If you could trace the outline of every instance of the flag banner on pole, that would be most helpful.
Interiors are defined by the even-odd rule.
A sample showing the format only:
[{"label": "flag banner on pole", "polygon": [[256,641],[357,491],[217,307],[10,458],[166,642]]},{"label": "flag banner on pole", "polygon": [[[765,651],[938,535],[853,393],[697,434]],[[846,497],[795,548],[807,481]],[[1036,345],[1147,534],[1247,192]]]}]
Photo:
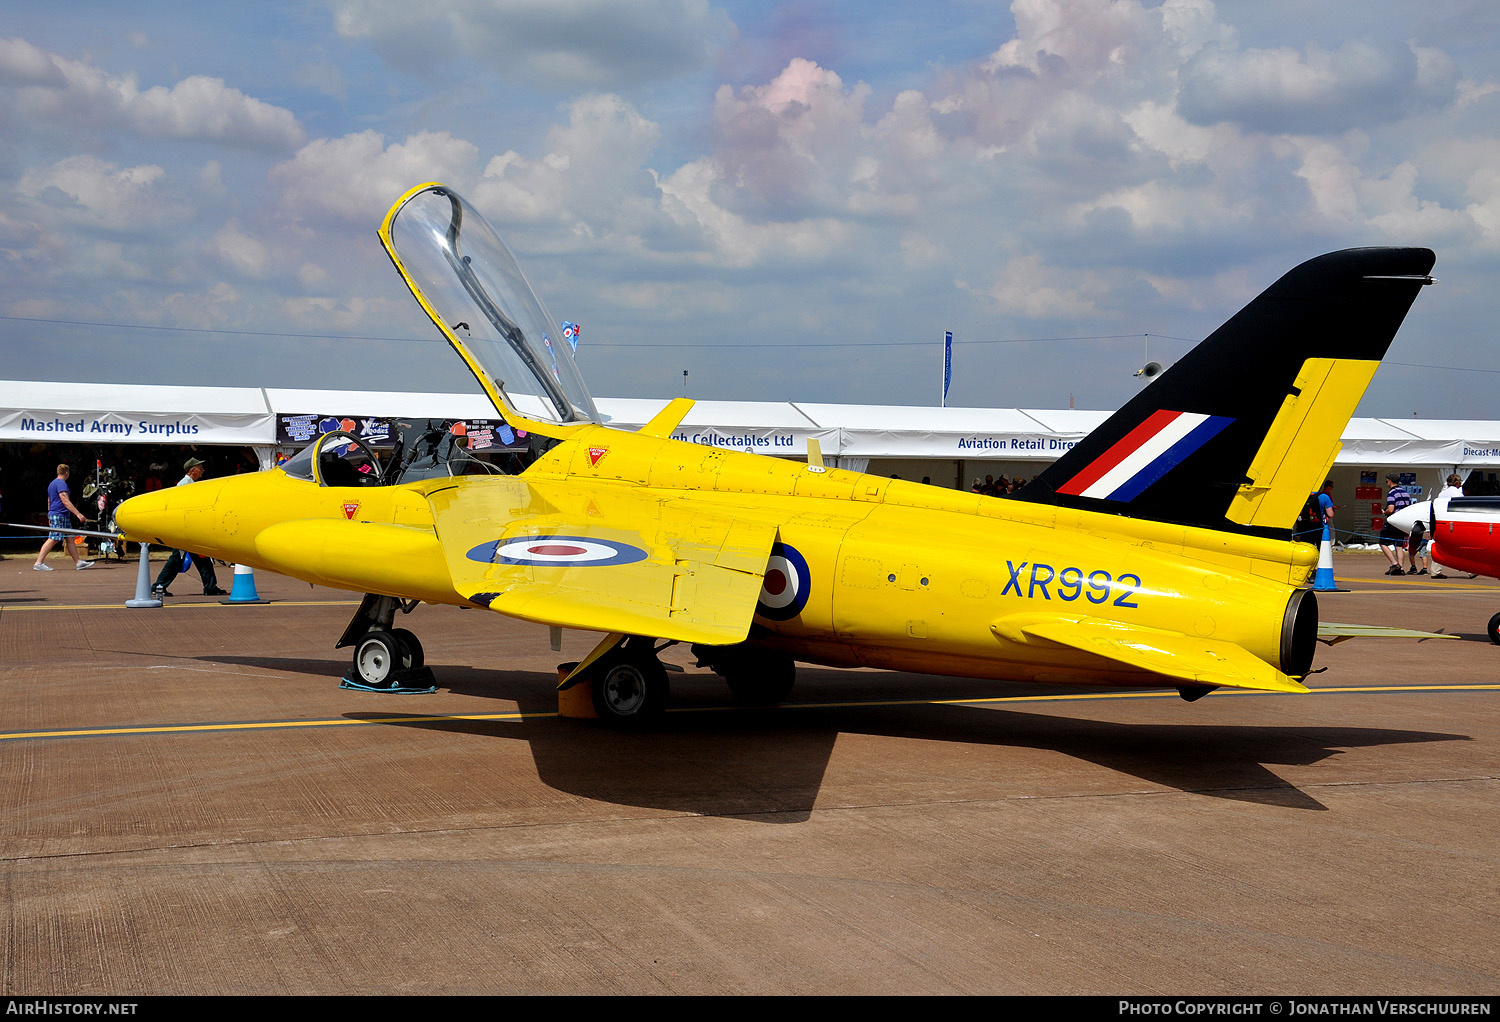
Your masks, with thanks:
[{"label": "flag banner on pole", "polygon": [[943,367],[942,404],[945,407],[951,380],[951,353],[953,336],[951,331],[945,331]]}]

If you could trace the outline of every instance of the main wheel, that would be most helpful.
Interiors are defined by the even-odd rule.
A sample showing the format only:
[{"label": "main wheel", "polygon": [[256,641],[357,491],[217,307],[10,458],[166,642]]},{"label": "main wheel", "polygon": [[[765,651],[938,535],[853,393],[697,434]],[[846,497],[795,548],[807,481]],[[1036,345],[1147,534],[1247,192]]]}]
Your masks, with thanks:
[{"label": "main wheel", "polygon": [[353,659],[353,671],[360,682],[371,687],[386,687],[391,684],[395,672],[412,666],[412,654],[393,633],[377,630],[366,633],[356,644]]},{"label": "main wheel", "polygon": [[1500,645],[1500,613],[1497,613],[1489,620],[1487,628],[1489,637],[1492,643]]},{"label": "main wheel", "polygon": [[668,682],[665,670],[652,654],[648,657],[624,655],[606,658],[606,662],[597,666],[592,681],[592,693],[595,710],[601,720],[613,726],[631,728],[646,727],[664,712],[668,697]]},{"label": "main wheel", "polygon": [[773,706],[785,701],[794,687],[796,670],[794,661],[788,655],[767,651],[750,649],[732,662],[714,666],[716,671],[723,676],[734,698],[742,704],[760,706]]}]

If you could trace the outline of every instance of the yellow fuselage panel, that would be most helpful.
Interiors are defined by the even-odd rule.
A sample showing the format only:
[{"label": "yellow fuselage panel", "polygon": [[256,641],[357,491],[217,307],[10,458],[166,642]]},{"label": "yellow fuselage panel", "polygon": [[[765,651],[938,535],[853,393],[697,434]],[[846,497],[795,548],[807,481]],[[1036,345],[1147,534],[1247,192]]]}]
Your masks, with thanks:
[{"label": "yellow fuselage panel", "polygon": [[1311,546],[988,497],[598,427],[581,427],[519,477],[467,477],[370,488],[324,487],[274,471],[201,482],[134,498],[121,507],[118,521],[130,537],[180,547],[335,587],[463,605],[446,567],[429,500],[441,505],[455,488],[493,490],[492,510],[467,524],[500,533],[513,521],[595,524],[625,533],[648,524],[680,545],[693,543],[691,508],[776,528],[780,542],[798,554],[807,574],[797,613],[784,619],[758,613],[751,637],[811,661],[1027,680],[1150,681],[1151,674],[1122,667],[1005,626],[1007,616],[1041,613],[1109,621],[1235,643],[1273,665],[1278,663],[1284,610],[1294,587],[1305,581],[1317,558]]},{"label": "yellow fuselage panel", "polygon": [[119,506],[116,524],[132,539],[178,548],[336,588],[417,598],[436,603],[463,604],[451,584],[424,491],[432,482],[390,487],[324,487],[274,470],[209,480],[139,495]]},{"label": "yellow fuselage panel", "polygon": [[[990,625],[1007,614],[1035,611],[1104,619],[1237,643],[1273,665],[1279,660],[1283,616],[1292,591],[1312,571],[1317,553],[1311,546],[987,497],[839,470],[818,471],[805,464],[590,428],[537,464],[527,476],[593,480],[603,490],[622,483],[643,494],[688,490],[699,503],[732,508],[740,515],[778,523],[780,541],[795,548],[806,561],[810,581],[805,607],[789,621],[759,616],[760,638],[810,660],[1013,678],[1082,671],[1077,651],[995,636]],[[1096,663],[1101,678],[1131,673]]]}]

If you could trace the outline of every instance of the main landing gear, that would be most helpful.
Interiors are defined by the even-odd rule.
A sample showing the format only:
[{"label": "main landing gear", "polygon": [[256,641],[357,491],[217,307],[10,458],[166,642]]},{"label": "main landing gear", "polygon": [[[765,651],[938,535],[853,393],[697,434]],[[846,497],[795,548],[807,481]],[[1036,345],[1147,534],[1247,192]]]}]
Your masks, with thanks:
[{"label": "main landing gear", "polygon": [[351,672],[343,681],[350,687],[381,691],[430,691],[435,685],[432,671],[425,666],[423,648],[417,637],[409,629],[393,627],[395,612],[409,613],[418,602],[367,593],[335,648],[353,647]]},{"label": "main landing gear", "polygon": [[774,706],[784,701],[790,694],[795,682],[795,663],[789,655],[745,643],[731,646],[692,645],[691,650],[701,666],[706,666],[724,678],[737,702],[752,706]]},{"label": "main landing gear", "polygon": [[[581,663],[559,664],[559,705],[562,716],[595,717],[611,726],[624,729],[639,729],[651,726],[665,711],[669,696],[668,669],[656,656],[668,644],[644,637],[610,635]],[[732,646],[691,646],[700,666],[708,666],[725,679],[737,701],[743,705],[770,706],[785,701],[795,683],[795,664],[790,656],[745,643]]]},{"label": "main landing gear", "polygon": [[1487,630],[1491,643],[1500,644],[1500,613],[1496,613],[1489,621],[1487,626]]},{"label": "main landing gear", "polygon": [[669,695],[667,669],[658,658],[656,641],[648,637],[609,635],[581,664],[572,663],[559,665],[559,707],[563,716],[592,716],[613,727],[634,730],[651,726],[664,714]]}]

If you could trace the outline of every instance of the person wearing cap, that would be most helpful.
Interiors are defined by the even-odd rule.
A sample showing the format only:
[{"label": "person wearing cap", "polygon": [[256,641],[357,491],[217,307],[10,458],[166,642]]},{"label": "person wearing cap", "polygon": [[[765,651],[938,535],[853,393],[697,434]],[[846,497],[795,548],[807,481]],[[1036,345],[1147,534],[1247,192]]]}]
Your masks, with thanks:
[{"label": "person wearing cap", "polygon": [[[214,566],[210,558],[180,550],[174,549],[153,585],[152,592],[156,597],[171,596],[166,588],[183,569],[183,561],[190,557],[192,565],[196,567],[203,583],[203,594],[207,596],[226,595],[227,591],[218,586]],[[187,485],[203,479],[205,461],[191,456],[184,464],[185,474],[177,486]]]}]

